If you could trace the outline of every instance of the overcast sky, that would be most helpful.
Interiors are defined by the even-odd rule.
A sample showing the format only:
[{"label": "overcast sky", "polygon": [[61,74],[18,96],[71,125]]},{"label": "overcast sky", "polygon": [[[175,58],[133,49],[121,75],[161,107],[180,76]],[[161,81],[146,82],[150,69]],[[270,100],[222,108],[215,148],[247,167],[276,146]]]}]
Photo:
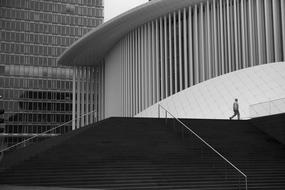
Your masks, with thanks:
[{"label": "overcast sky", "polygon": [[148,0],[104,0],[104,10],[105,22],[118,15],[122,13],[146,2],[148,2]]}]

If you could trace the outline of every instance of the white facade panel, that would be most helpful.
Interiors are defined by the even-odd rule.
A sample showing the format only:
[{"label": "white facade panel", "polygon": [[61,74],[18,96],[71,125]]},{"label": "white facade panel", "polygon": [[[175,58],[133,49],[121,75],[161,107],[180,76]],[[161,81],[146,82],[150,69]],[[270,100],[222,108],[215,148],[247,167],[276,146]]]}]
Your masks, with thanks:
[{"label": "white facade panel", "polygon": [[121,70],[121,65],[118,60],[118,56],[119,58],[120,56],[119,46],[116,46],[112,52],[106,57],[105,64],[105,95],[105,113],[106,117],[115,116],[123,116],[121,111],[122,103],[121,91],[123,90],[121,80],[122,75]]}]

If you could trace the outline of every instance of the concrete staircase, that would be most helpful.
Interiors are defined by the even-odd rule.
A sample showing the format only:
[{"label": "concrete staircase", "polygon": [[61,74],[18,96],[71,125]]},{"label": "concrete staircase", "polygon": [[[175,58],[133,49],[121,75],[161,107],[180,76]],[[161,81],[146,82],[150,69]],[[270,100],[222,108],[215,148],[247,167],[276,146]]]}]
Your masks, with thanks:
[{"label": "concrete staircase", "polygon": [[[236,171],[190,134],[184,134],[179,130],[173,130],[174,124],[179,127],[175,120],[169,120],[166,127],[165,119],[117,118],[111,118],[102,122],[95,124],[45,151],[34,156],[7,169],[0,174],[0,184],[5,184],[25,186],[36,186],[82,188],[113,189],[212,189],[220,190],[229,189],[245,189],[244,177]],[[285,151],[284,146],[275,141],[246,121],[204,120],[183,120],[189,126],[211,144],[244,172],[248,175],[249,189],[285,189]]]}]

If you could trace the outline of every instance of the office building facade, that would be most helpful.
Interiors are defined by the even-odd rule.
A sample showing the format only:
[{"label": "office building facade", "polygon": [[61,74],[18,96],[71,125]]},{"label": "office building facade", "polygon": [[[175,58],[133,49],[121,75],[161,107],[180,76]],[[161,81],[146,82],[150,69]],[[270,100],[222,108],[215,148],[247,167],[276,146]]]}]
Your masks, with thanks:
[{"label": "office building facade", "polygon": [[[0,0],[0,95],[4,96],[0,103],[0,107],[5,109],[5,142],[8,146],[21,141],[26,138],[45,131],[59,125],[72,119],[72,89],[73,69],[67,66],[62,66],[57,64],[57,59],[65,50],[69,46],[89,31],[103,22],[103,0],[11,0]],[[69,124],[54,133],[63,133],[71,129],[71,124]]]},{"label": "office building facade", "polygon": [[[75,65],[74,78],[74,84],[76,88],[74,92],[73,102],[77,104],[73,117],[77,114],[80,115],[89,111],[86,105],[93,101],[101,118],[112,116],[157,116],[157,110],[151,114],[141,114],[158,102],[163,103],[165,99],[170,99],[186,89],[195,94],[198,85],[209,84],[205,82],[215,79],[227,78],[228,74],[253,68],[266,64],[277,62],[283,64],[285,57],[285,2],[281,0],[178,0],[155,0],[147,3],[129,11],[102,25],[68,50],[59,60],[62,65]],[[220,93],[226,97],[216,95],[216,99],[212,99],[212,104],[219,108],[219,103],[228,103],[229,109],[230,116],[232,101],[236,96],[229,93]],[[88,90],[81,90],[82,73],[88,71],[90,66],[98,71],[93,71],[86,77],[87,85],[93,87]],[[262,97],[270,99],[270,94],[261,93],[267,91],[273,91],[279,86],[272,83],[259,93]],[[256,95],[254,91],[257,87],[253,85],[249,89],[254,90],[249,94],[241,88],[239,94],[244,93],[243,100],[247,97]],[[205,117],[200,108],[200,114],[184,114],[185,117]],[[262,100],[260,98],[252,99],[244,107]],[[285,96],[285,89],[280,87],[281,91],[276,98]],[[94,98],[88,99],[85,94],[95,94],[97,103]],[[87,117],[80,125],[86,124],[91,119]],[[176,101],[186,104],[186,99],[178,99]],[[281,80],[283,78],[281,72],[271,72],[279,75]],[[220,83],[235,81],[223,79]],[[202,99],[206,97],[202,93],[197,98]],[[248,76],[246,84],[250,84],[251,80]],[[206,110],[208,105],[199,105]],[[219,102],[218,99],[228,100],[226,102]],[[227,92],[226,88],[221,88],[220,91]],[[207,111],[209,119],[212,115]],[[98,85],[94,91],[94,84]],[[216,118],[224,118],[220,115]],[[253,81],[255,85],[260,84]]]}]

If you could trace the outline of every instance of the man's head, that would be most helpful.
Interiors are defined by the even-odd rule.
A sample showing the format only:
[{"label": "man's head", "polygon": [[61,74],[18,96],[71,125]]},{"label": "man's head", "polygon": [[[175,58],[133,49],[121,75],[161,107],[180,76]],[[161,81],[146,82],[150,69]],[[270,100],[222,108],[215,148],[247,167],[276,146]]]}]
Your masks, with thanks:
[{"label": "man's head", "polygon": [[236,97],[235,102],[238,102],[238,99]]}]

